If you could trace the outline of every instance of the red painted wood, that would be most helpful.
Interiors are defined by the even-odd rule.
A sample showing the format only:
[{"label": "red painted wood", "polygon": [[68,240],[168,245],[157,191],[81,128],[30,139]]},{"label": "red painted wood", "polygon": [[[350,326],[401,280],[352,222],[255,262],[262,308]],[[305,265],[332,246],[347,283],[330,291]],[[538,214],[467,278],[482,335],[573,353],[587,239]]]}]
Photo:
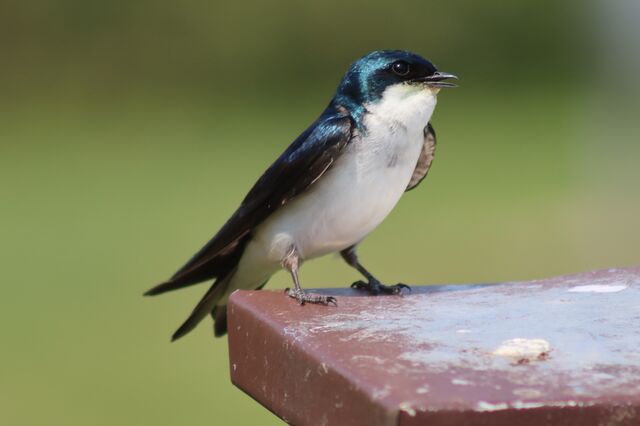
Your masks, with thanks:
[{"label": "red painted wood", "polygon": [[404,296],[365,296],[351,289],[316,291],[338,297],[338,306],[299,305],[279,291],[238,291],[231,296],[229,308],[229,341],[232,382],[288,423],[304,425],[640,425],[640,268],[599,271],[538,281],[489,285],[421,286]]}]

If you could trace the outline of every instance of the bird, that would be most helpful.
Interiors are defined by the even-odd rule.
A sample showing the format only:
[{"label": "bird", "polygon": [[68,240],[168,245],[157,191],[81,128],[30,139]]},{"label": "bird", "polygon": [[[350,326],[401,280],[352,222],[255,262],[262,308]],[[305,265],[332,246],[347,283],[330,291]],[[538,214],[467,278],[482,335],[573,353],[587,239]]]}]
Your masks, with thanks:
[{"label": "bird", "polygon": [[401,50],[376,50],[353,62],[342,78],[332,99],[317,119],[299,135],[260,177],[222,228],[168,280],[148,290],[145,295],[156,295],[211,280],[215,281],[172,337],[172,341],[184,336],[211,314],[215,337],[223,336],[227,331],[227,304],[230,294],[237,289],[261,290],[273,274],[282,268],[290,274],[294,286],[285,293],[300,304],[338,305],[335,297],[308,293],[300,286],[299,271],[302,262],[338,251],[348,265],[359,271],[366,280],[355,281],[351,287],[374,294],[398,294],[409,287],[404,284],[384,285],[361,264],[356,251],[358,244],[384,220],[405,192],[412,190],[425,178],[433,161],[436,145],[436,133],[430,122],[440,89],[454,87],[455,75],[438,71],[433,63],[417,54]]}]

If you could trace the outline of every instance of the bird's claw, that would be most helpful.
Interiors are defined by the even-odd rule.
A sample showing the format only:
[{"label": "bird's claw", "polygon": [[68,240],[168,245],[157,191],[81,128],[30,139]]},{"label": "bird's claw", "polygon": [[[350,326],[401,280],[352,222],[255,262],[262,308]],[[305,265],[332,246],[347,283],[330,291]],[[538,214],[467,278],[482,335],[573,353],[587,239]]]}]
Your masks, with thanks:
[{"label": "bird's claw", "polygon": [[398,283],[396,284],[388,287],[392,288],[393,295],[394,294],[401,294],[403,289],[405,289],[411,292],[411,287],[408,285],[402,283]]},{"label": "bird's claw", "polygon": [[308,294],[303,291],[296,290],[287,288],[285,292],[288,296],[297,300],[301,306],[307,303],[326,305],[330,305],[337,306],[337,300],[335,297],[322,295]]},{"label": "bird's claw", "polygon": [[376,281],[366,282],[360,280],[351,284],[351,288],[368,291],[371,294],[376,295],[381,293],[395,295],[401,295],[404,288],[411,291],[411,287],[405,284],[400,283],[393,285],[388,285],[388,286]]},{"label": "bird's claw", "polygon": [[356,289],[363,290],[368,290],[370,286],[369,283],[360,280],[357,281],[352,283],[350,287]]}]

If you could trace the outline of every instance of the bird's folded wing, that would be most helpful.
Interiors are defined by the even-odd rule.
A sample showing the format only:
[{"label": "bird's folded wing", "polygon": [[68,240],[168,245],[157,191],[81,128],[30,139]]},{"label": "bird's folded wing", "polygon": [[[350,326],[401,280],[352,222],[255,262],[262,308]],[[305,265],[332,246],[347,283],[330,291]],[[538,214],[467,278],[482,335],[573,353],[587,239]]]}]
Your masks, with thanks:
[{"label": "bird's folded wing", "polygon": [[431,165],[435,154],[436,144],[436,136],[435,131],[430,122],[424,129],[424,142],[421,153],[411,178],[405,192],[413,189],[420,184],[421,181],[426,177]]},{"label": "bird's folded wing", "polygon": [[219,269],[225,269],[223,264],[232,263],[224,259],[232,255],[238,246],[244,242],[253,229],[278,209],[302,193],[321,178],[326,171],[330,169],[352,137],[353,125],[351,117],[347,114],[334,109],[328,109],[323,115],[293,142],[287,149],[267,170],[259,179],[244,199],[240,206],[218,233],[171,278],[170,282],[181,282],[183,286],[215,277],[222,273]]}]

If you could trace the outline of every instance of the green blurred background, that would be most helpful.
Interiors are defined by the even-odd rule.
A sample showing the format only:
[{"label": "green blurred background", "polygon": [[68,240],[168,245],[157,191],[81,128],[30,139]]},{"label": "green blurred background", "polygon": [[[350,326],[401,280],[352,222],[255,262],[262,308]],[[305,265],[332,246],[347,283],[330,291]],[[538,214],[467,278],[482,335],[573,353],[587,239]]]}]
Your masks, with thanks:
[{"label": "green blurred background", "polygon": [[[141,292],[171,274],[223,224],[263,169],[321,112],[350,62],[370,50],[385,48],[411,49],[431,59],[443,70],[460,75],[461,88],[443,92],[433,121],[439,136],[438,155],[428,179],[409,195],[361,248],[361,259],[385,281],[429,284],[521,280],[591,269],[640,264],[640,177],[638,136],[638,1],[431,1],[217,2],[190,0],[183,2],[63,0],[37,3],[9,0],[0,4],[0,223],[2,271],[0,375],[0,425],[141,425],[280,424],[279,420],[229,383],[226,340],[213,340],[209,321],[179,343],[169,344],[169,336],[204,291],[204,286],[154,299],[144,299]],[[305,264],[302,276],[305,287],[344,286],[359,277],[339,260],[329,257]],[[281,273],[272,278],[270,288],[287,287],[289,279]]]}]

